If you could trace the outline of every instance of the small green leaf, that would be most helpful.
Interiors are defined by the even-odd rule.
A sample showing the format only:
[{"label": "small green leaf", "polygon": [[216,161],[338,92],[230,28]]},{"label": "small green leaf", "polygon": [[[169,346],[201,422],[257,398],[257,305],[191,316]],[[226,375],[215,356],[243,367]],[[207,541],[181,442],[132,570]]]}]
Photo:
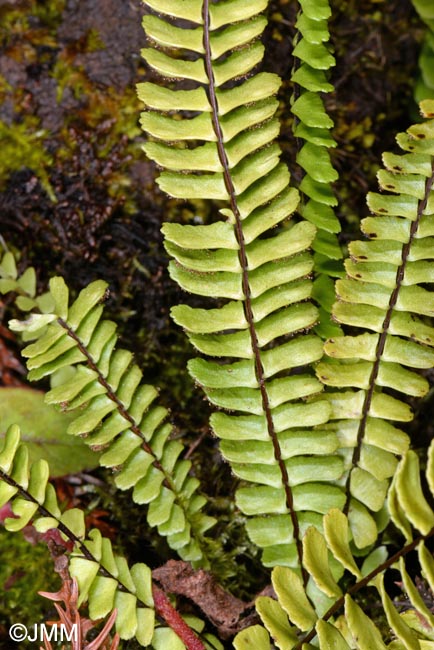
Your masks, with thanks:
[{"label": "small green leaf", "polygon": [[63,512],[61,516],[61,522],[68,528],[73,532],[76,537],[84,539],[86,530],[83,511],[77,508],[72,508]]},{"label": "small green leaf", "polygon": [[339,598],[342,593],[333,576],[330,568],[329,559],[329,555],[325,540],[321,534],[316,528],[312,526],[307,531],[303,539],[303,550],[304,548],[303,561],[304,565],[320,590],[328,596],[332,598]]},{"label": "small green leaf", "polygon": [[116,591],[118,587],[118,582],[112,578],[98,575],[93,582],[89,592],[89,615],[94,620],[105,617],[113,610]]},{"label": "small green leaf", "polygon": [[162,76],[173,78],[185,78],[204,83],[208,80],[203,60],[198,58],[196,61],[189,61],[181,59],[175,59],[165,53],[149,47],[141,49],[141,55],[150,66],[159,72]]},{"label": "small green leaf", "polygon": [[320,619],[317,623],[316,628],[322,650],[351,650],[350,647],[338,629],[333,625]]},{"label": "small green leaf", "polygon": [[345,599],[345,607],[346,615],[349,627],[357,646],[361,650],[386,650],[386,647],[382,640],[381,635],[378,629],[371,620],[355,602],[347,595]]},{"label": "small green leaf", "polygon": [[275,567],[272,573],[272,583],[281,605],[288,615],[291,621],[303,631],[308,631],[315,625],[317,618],[315,611],[312,606],[307,597],[301,579],[295,572],[288,568],[284,567]]},{"label": "small green leaf", "polygon": [[142,563],[138,563],[131,566],[130,573],[135,585],[137,598],[150,607],[153,607],[154,603],[152,593],[152,576],[151,571],[148,566]]},{"label": "small green leaf", "polygon": [[[270,640],[268,632],[264,628],[259,625],[252,625],[238,633],[233,642],[233,644],[236,650],[271,650]],[[161,650],[166,650],[166,648],[161,648]]]},{"label": "small green leaf", "polygon": [[340,510],[334,509],[328,512],[324,518],[324,532],[325,538],[330,549],[335,558],[348,570],[360,580],[361,574],[360,570],[356,564],[349,545],[349,529],[347,517]]},{"label": "small green leaf", "polygon": [[[163,627],[157,627],[154,631],[151,642],[153,650],[186,650],[185,646],[179,637],[171,628]],[[262,650],[262,648],[258,647],[258,650]],[[269,650],[268,646],[265,650]]]},{"label": "small green leaf", "polygon": [[333,122],[326,112],[321,98],[319,95],[312,92],[305,92],[296,100],[292,108],[294,113],[302,122],[311,127],[325,128],[329,129],[333,127]]},{"label": "small green leaf", "polygon": [[242,20],[246,20],[265,10],[267,6],[267,0],[232,0],[228,2],[217,4],[212,4],[209,6],[211,29],[213,31],[227,24]]},{"label": "small green leaf", "polygon": [[313,20],[318,21],[326,20],[331,17],[332,14],[329,2],[328,0],[300,0],[300,4],[304,13],[305,13],[307,17]]},{"label": "small green leaf", "polygon": [[326,46],[322,43],[315,43],[309,42],[306,38],[302,38],[295,47],[292,52],[293,56],[303,61],[318,70],[327,70],[336,64],[336,60],[335,59]]},{"label": "small green leaf", "polygon": [[50,292],[54,302],[54,310],[59,318],[66,319],[68,314],[69,296],[69,291],[63,278],[59,277],[55,277],[50,280]]},{"label": "small green leaf", "polygon": [[1,260],[0,269],[0,277],[5,278],[9,278],[13,280],[17,280],[17,271],[15,259],[14,255],[10,252],[6,252]]},{"label": "small green leaf", "polygon": [[115,597],[114,606],[118,611],[116,622],[116,630],[122,639],[129,639],[133,638],[136,632],[138,624],[136,610],[137,598],[132,594],[117,590]]},{"label": "small green leaf", "polygon": [[30,298],[34,298],[36,293],[36,275],[34,267],[28,267],[24,272],[18,279],[18,285]]},{"label": "small green leaf", "polygon": [[312,43],[320,43],[329,41],[330,35],[327,23],[325,20],[315,20],[308,17],[304,12],[300,12],[296,23],[296,27],[307,40]]},{"label": "small green leaf", "polygon": [[369,553],[364,560],[361,568],[361,572],[364,577],[368,575],[373,571],[377,569],[380,565],[386,561],[388,556],[386,546],[379,546]]},{"label": "small green leaf", "polygon": [[351,499],[350,503],[350,507],[348,515],[350,526],[356,548],[364,548],[375,542],[378,535],[376,523],[366,507],[361,503],[355,499]]},{"label": "small green leaf", "polygon": [[309,91],[316,92],[332,92],[334,88],[327,79],[325,72],[321,70],[317,70],[306,63],[302,63],[302,64],[291,77],[291,81],[298,84],[303,88]]},{"label": "small green leaf", "polygon": [[90,589],[99,571],[99,565],[97,562],[93,562],[83,557],[72,557],[69,568],[70,570],[71,576],[76,578],[79,586],[79,606],[86,601]]},{"label": "small green leaf", "polygon": [[270,597],[259,597],[256,601],[256,609],[262,621],[280,650],[292,650],[298,639],[294,629],[290,626],[287,615],[278,602]]},{"label": "small green leaf", "polygon": [[200,24],[203,22],[202,13],[202,0],[189,0],[187,4],[184,0],[172,0],[169,6],[165,0],[146,0],[146,4],[157,11],[178,18],[182,18]]},{"label": "small green leaf", "polygon": [[155,611],[149,608],[137,607],[136,611],[137,623],[137,629],[135,634],[136,638],[141,645],[145,647],[151,644],[152,638],[154,633],[155,621]]},{"label": "small green leaf", "polygon": [[[2,448],[0,454],[0,467],[4,472],[8,473],[12,466],[16,452],[21,440],[20,428],[15,422],[8,425],[5,423],[1,426],[5,428],[4,439],[2,443]],[[0,436],[0,442],[2,437]]]},{"label": "small green leaf", "polygon": [[9,323],[10,329],[14,331],[25,332],[36,332],[42,328],[46,325],[56,320],[56,314],[32,314],[24,321],[20,321],[16,319],[12,319]]},{"label": "small green leaf", "polygon": [[188,29],[177,27],[167,21],[152,15],[145,15],[142,22],[143,27],[148,37],[163,47],[182,48],[188,49],[200,53],[204,53],[203,38],[203,28]]},{"label": "small green leaf", "polygon": [[396,478],[396,488],[399,500],[407,517],[413,525],[425,535],[429,533],[434,526],[434,513],[423,495],[420,479],[419,461],[415,452],[409,450],[402,460],[398,468]]}]

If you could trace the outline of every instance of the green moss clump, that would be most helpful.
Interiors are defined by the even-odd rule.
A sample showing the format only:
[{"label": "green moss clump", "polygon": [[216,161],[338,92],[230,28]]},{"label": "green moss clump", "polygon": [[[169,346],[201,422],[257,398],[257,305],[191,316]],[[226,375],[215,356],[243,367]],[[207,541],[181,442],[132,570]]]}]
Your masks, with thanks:
[{"label": "green moss clump", "polygon": [[[53,570],[53,563],[46,545],[41,543],[31,544],[20,534],[8,532],[2,528],[0,533],[0,648],[11,649],[11,641],[9,637],[9,628],[15,623],[19,623],[31,628],[36,624],[42,624],[48,618],[54,618],[55,613],[50,602],[37,594],[39,590],[50,591],[57,591],[61,585],[59,579]],[[19,647],[34,647],[34,644],[22,642]]]},{"label": "green moss clump", "polygon": [[51,156],[45,148],[43,139],[48,135],[45,131],[38,128],[38,118],[28,116],[25,124],[14,123],[9,126],[4,122],[0,120],[0,140],[2,144],[2,166],[0,170],[0,187],[2,187],[12,172],[17,171],[24,167],[32,168],[38,177],[43,188],[54,203],[56,198],[52,187],[50,183],[48,171],[53,161]]}]

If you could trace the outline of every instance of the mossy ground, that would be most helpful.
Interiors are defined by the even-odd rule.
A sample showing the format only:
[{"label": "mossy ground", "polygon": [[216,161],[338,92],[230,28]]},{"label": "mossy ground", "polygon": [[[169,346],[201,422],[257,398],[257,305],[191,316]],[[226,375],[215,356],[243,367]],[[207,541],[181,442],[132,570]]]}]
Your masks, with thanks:
[{"label": "mossy ground", "polygon": [[[8,633],[10,628],[13,624],[20,623],[31,629],[36,624],[43,624],[47,616],[53,616],[53,609],[49,601],[37,595],[38,590],[55,591],[60,587],[60,581],[53,571],[53,564],[46,545],[41,543],[34,545],[30,544],[21,534],[10,533],[2,530],[0,536],[0,649],[9,650],[18,646],[11,641]],[[31,643],[27,645],[21,643],[19,647],[31,647]]]},{"label": "mossy ground", "polygon": [[[139,1],[97,0],[0,0],[0,138],[2,145],[0,168],[0,234],[12,249],[20,252],[22,266],[35,265],[42,286],[50,275],[61,274],[76,292],[93,279],[104,278],[111,286],[106,315],[118,321],[124,344],[132,349],[150,381],[162,387],[161,400],[171,409],[177,432],[192,449],[191,458],[221,522],[216,534],[225,537],[228,551],[239,556],[240,574],[227,582],[235,592],[248,598],[263,584],[264,575],[258,562],[246,559],[249,545],[229,498],[234,490],[234,479],[221,460],[207,426],[208,406],[183,371],[191,352],[182,333],[170,323],[169,306],[187,298],[169,281],[160,233],[161,222],[166,219],[206,221],[214,217],[214,206],[170,200],[161,194],[154,183],[155,170],[141,151],[143,139],[138,127],[139,104],[133,86],[147,75],[138,53],[145,42],[140,23],[143,10]],[[339,146],[332,160],[342,176],[336,186],[340,201],[340,215],[346,230],[343,241],[353,236],[360,218],[366,216],[365,191],[376,188],[375,175],[383,149],[393,149],[395,133],[408,127],[414,107],[412,96],[419,46],[425,31],[408,0],[332,0],[333,16],[330,26],[337,64],[331,75],[338,92],[326,98]],[[294,156],[289,105],[292,89],[289,81],[292,64],[290,53],[296,5],[292,0],[270,1],[270,24],[266,34],[266,69],[278,72],[284,81],[280,95],[282,124],[281,143],[295,181],[299,170],[292,164]],[[27,545],[20,537],[0,536],[1,580],[4,587],[6,564],[25,574],[11,592],[4,591],[0,621],[5,625],[12,611],[11,598],[23,584],[20,615],[34,616],[36,589],[47,588],[50,570],[39,549]],[[140,523],[128,510],[128,499],[123,496],[111,503],[113,524],[121,534],[128,531],[128,550],[132,556],[151,557],[156,564],[170,556],[152,537],[144,539]],[[33,566],[43,566],[40,585],[33,573]],[[108,508],[113,495],[104,498],[104,508]],[[137,521],[137,527],[131,530],[131,520]]]}]

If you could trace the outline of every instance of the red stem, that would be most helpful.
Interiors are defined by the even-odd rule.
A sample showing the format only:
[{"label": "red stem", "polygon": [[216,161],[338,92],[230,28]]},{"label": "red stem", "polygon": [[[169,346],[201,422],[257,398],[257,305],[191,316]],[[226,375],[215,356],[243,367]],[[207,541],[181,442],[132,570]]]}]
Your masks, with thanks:
[{"label": "red stem", "polygon": [[156,613],[163,618],[168,625],[179,637],[186,647],[186,650],[206,650],[204,645],[191,628],[187,625],[178,612],[174,609],[164,591],[153,583],[153,596]]}]

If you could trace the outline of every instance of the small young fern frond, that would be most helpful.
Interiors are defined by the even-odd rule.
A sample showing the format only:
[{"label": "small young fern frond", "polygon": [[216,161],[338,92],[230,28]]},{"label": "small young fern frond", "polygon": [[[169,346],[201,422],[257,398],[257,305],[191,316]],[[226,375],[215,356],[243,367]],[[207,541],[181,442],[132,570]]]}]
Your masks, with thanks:
[{"label": "small young fern frond", "polygon": [[[340,388],[341,392],[329,394],[333,409],[334,428],[341,442],[347,470],[347,510],[353,523],[355,542],[359,548],[367,546],[376,540],[376,524],[367,511],[378,513],[383,507],[390,481],[396,469],[396,454],[403,454],[408,446],[408,436],[391,423],[411,421],[412,409],[397,395],[424,396],[428,390],[428,381],[416,371],[434,367],[434,328],[425,318],[434,315],[434,294],[425,285],[434,279],[433,247],[434,217],[434,119],[426,119],[423,124],[410,127],[407,132],[397,137],[398,144],[406,153],[402,155],[384,154],[385,169],[379,171],[378,178],[382,193],[369,193],[368,203],[373,215],[364,219],[361,226],[369,241],[354,241],[349,245],[350,257],[345,264],[347,278],[336,282],[337,299],[332,314],[343,325],[364,329],[367,333],[337,337],[326,342],[325,349],[328,356],[317,367],[318,377],[329,386]],[[426,118],[434,116],[433,101],[421,104]]]},{"label": "small young fern frond", "polygon": [[330,37],[327,21],[333,13],[327,1],[313,5],[309,0],[300,0],[300,9],[295,26],[298,30],[292,54],[295,59],[294,69],[291,79],[294,85],[292,108],[294,119],[294,133],[298,147],[296,161],[302,169],[304,175],[299,186],[301,201],[298,210],[303,217],[317,227],[317,233],[312,245],[314,252],[315,269],[317,276],[314,283],[313,295],[320,306],[320,321],[315,330],[324,338],[340,334],[340,328],[329,319],[334,298],[333,278],[343,276],[342,253],[337,237],[341,227],[334,210],[337,200],[331,184],[338,179],[338,174],[331,163],[329,150],[337,145],[331,133],[333,122],[326,112],[321,94],[332,92],[333,86],[327,81],[327,71],[335,65],[335,60],[328,47]]},{"label": "small young fern frond", "polygon": [[315,335],[306,333],[317,323],[318,312],[309,300],[313,285],[308,277],[314,264],[308,251],[317,231],[311,222],[285,223],[298,205],[298,192],[288,187],[289,173],[279,161],[280,149],[273,141],[279,131],[276,119],[278,77],[262,72],[244,79],[262,59],[263,46],[256,41],[266,23],[260,14],[268,4],[263,0],[225,0],[221,2],[172,2],[149,0],[145,4],[165,17],[145,16],[144,25],[149,39],[165,48],[164,52],[149,47],[142,52],[148,64],[165,77],[188,79],[191,90],[164,89],[153,83],[139,84],[139,95],[149,109],[142,116],[142,127],[158,142],[149,142],[144,149],[164,170],[157,181],[162,189],[176,198],[218,199],[226,205],[219,210],[227,220],[203,226],[164,224],[165,247],[176,260],[170,264],[170,275],[187,291],[217,300],[217,306],[205,310],[181,305],[172,310],[174,320],[186,330],[191,342],[204,357],[190,361],[189,371],[213,404],[232,413],[215,412],[211,419],[212,428],[221,441],[221,451],[237,476],[251,485],[239,488],[235,501],[244,514],[252,517],[246,525],[251,539],[264,549],[263,562],[270,567],[280,563],[300,568],[302,556],[301,532],[307,525],[317,523],[330,507],[343,507],[345,498],[339,485],[330,485],[342,475],[342,460],[335,454],[338,442],[333,432],[321,429],[330,414],[328,402],[310,400],[323,386],[303,367],[322,358],[322,343]]},{"label": "small young fern frond", "polygon": [[153,404],[158,392],[153,386],[142,384],[142,375],[130,352],[116,347],[117,339],[115,323],[102,319],[103,309],[101,304],[107,289],[106,282],[96,281],[83,290],[70,306],[68,290],[62,278],[53,278],[50,282],[49,298],[51,302],[51,309],[42,314],[33,313],[24,321],[11,321],[11,328],[25,333],[35,340],[23,350],[23,355],[28,358],[29,380],[36,380],[52,375],[63,368],[69,368],[63,376],[57,373],[56,384],[46,395],[46,402],[61,405],[63,409],[80,412],[67,429],[70,434],[82,436],[91,447],[104,452],[100,457],[100,465],[116,469],[115,483],[119,489],[133,488],[132,498],[138,504],[148,504],[147,520],[150,526],[158,528],[158,532],[167,538],[169,545],[185,559],[209,567],[211,541],[205,540],[204,534],[214,523],[214,519],[200,512],[207,499],[196,492],[200,481],[190,475],[191,462],[180,458],[184,446],[178,441],[170,439],[172,428],[167,421],[167,409]]},{"label": "small young fern frond", "polygon": [[10,500],[14,517],[5,520],[6,530],[19,531],[31,521],[38,532],[43,533],[50,529],[56,529],[75,545],[69,567],[71,575],[77,579],[80,595],[79,604],[88,601],[90,617],[95,620],[105,617],[117,608],[116,629],[122,639],[135,637],[143,647],[151,643],[155,625],[155,613],[152,592],[152,580],[151,571],[143,562],[128,568],[125,558],[114,554],[110,540],[102,537],[100,531],[94,528],[85,540],[85,524],[83,511],[75,508],[61,512],[53,486],[48,481],[50,468],[44,459],[29,465],[27,447],[21,443],[19,427],[13,425],[7,431],[0,454],[0,507]]},{"label": "small young fern frond", "polygon": [[[434,592],[434,560],[428,542],[434,535],[434,512],[424,496],[420,481],[420,469],[417,455],[410,450],[401,461],[397,473],[394,498],[399,504],[399,514],[395,507],[391,507],[392,519],[401,528],[404,522],[408,535],[407,544],[390,558],[373,563],[368,559],[361,567],[352,552],[351,531],[347,517],[339,510],[331,510],[324,518],[323,533],[312,527],[306,533],[304,539],[306,567],[317,590],[322,593],[322,598],[308,599],[302,587],[299,576],[288,567],[275,567],[271,579],[278,600],[259,596],[255,606],[264,626],[255,626],[239,633],[234,642],[235,650],[245,650],[250,647],[260,650],[270,650],[270,636],[277,647],[287,650],[298,650],[314,647],[324,650],[382,650],[388,647],[395,650],[423,650],[433,648],[434,616],[407,571],[405,557],[416,550],[422,574],[430,590]],[[357,603],[365,588],[377,589],[385,619],[395,640],[386,646],[384,631],[378,628],[379,614],[375,613],[375,622]],[[408,598],[410,609],[400,613],[388,594],[385,585],[385,576],[390,568],[399,570],[404,590]],[[434,447],[432,443],[427,468],[427,479],[434,497]],[[347,571],[346,590],[342,590],[337,579],[343,570]],[[413,526],[417,534],[413,538]]]}]

